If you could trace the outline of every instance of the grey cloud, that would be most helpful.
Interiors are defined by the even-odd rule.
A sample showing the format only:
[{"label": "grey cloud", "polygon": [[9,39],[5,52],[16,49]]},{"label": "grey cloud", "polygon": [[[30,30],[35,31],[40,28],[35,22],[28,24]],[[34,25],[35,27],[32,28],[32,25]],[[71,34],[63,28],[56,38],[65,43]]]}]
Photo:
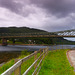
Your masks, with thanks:
[{"label": "grey cloud", "polygon": [[[11,26],[12,23],[12,25],[19,26],[17,25],[21,26],[25,26],[29,25],[28,26],[37,28],[37,27],[41,29],[44,29],[48,31],[56,31],[70,29],[75,28],[75,21],[74,23],[75,18],[75,0],[0,0],[0,7],[8,9],[11,11],[10,13],[13,14],[12,11],[13,12],[16,13],[15,17],[11,17],[15,19],[15,23],[14,21],[11,23],[9,22],[11,22],[11,18],[9,18],[8,24],[6,20],[5,23],[1,21],[4,19],[0,19],[0,22],[5,25],[7,24],[7,26]],[[14,18],[21,15],[23,17],[22,21],[20,23],[18,22],[16,21],[19,20]],[[62,20],[61,18],[63,18],[64,18],[64,20],[65,20],[66,17],[69,17],[73,19],[68,20],[64,21]],[[39,16],[38,18],[36,15],[40,15],[42,11],[43,12],[46,14],[42,14],[45,16],[43,17]],[[56,20],[59,20],[59,17],[61,17],[59,21],[56,22]],[[68,15],[72,13],[73,13],[74,13],[74,15]],[[42,9],[45,9],[46,11],[41,10]],[[46,19],[45,21],[42,19]],[[61,21],[63,22],[60,23],[60,21]],[[40,10],[36,10],[38,11],[35,10],[38,9]],[[30,13],[31,15],[31,16],[29,15]],[[34,7],[31,6],[33,5]],[[38,12],[37,14],[35,13]],[[46,18],[48,18],[49,16],[49,19]],[[55,17],[54,19],[52,18]],[[24,11],[23,9],[24,7]],[[42,8],[40,9],[38,8]],[[32,17],[33,15],[33,19]],[[15,2],[16,1],[18,2]],[[29,7],[26,7],[27,6]],[[18,14],[20,15],[17,15]],[[50,13],[50,16],[49,15]]]},{"label": "grey cloud", "polygon": [[23,11],[23,7],[25,7],[27,5],[28,1],[28,0],[23,1],[25,0],[21,1],[22,0],[0,0],[0,7],[2,7],[6,8],[15,13],[23,16],[27,16],[28,15],[30,11]]},{"label": "grey cloud", "polygon": [[22,7],[22,6],[19,2],[18,4],[13,1],[15,0],[0,0],[0,7],[3,7],[8,9],[16,13],[19,13],[19,9],[23,8]]},{"label": "grey cloud", "polygon": [[52,24],[48,24],[43,27],[44,29],[51,32],[58,31],[68,30],[75,29],[75,23],[70,22],[69,24],[65,23],[67,24],[62,24],[58,23],[61,25],[55,24],[57,25]]},{"label": "grey cloud", "polygon": [[[75,29],[75,28],[71,28],[71,26],[66,26],[68,25],[63,26],[65,25],[61,26],[57,26],[59,25],[53,26],[49,27],[51,26],[49,25],[45,27],[45,30],[52,32],[59,31],[67,30],[74,29]],[[72,26],[73,26],[73,25],[72,24]]]},{"label": "grey cloud", "polygon": [[[67,14],[74,13],[75,13],[75,0],[5,0],[0,0],[0,6],[8,9],[16,13],[24,16],[28,16],[30,13],[35,13],[34,9],[33,12],[32,11],[32,9],[27,10],[23,11],[23,7],[27,6],[25,5],[29,5],[29,6],[33,4],[34,5],[40,8],[42,8],[46,10],[46,13],[48,13],[48,16],[50,14],[54,15],[58,17],[64,17],[69,15]],[[16,1],[18,2],[16,3],[15,1]]]},{"label": "grey cloud", "polygon": [[69,14],[74,12],[75,14],[75,0],[31,0],[31,4],[32,3],[42,8],[46,9],[48,13],[52,13],[54,15],[60,17],[64,17],[68,15]]},{"label": "grey cloud", "polygon": [[0,21],[7,21],[5,19],[1,18],[0,17]]}]

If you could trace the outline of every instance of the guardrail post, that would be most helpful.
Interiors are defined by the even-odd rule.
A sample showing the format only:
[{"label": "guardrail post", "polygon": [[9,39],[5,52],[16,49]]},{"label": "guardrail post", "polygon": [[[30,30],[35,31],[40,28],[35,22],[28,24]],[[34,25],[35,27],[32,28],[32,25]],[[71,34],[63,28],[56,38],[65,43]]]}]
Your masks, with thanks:
[{"label": "guardrail post", "polygon": [[[34,62],[37,58],[37,51],[35,51],[34,60]],[[37,62],[34,66],[34,68],[35,70],[37,66]],[[34,75],[36,75],[37,71],[36,71]]]},{"label": "guardrail post", "polygon": [[[21,65],[14,71],[14,75],[21,75]],[[15,64],[18,60],[19,59],[15,59]]]},{"label": "guardrail post", "polygon": [[45,52],[45,56],[47,53],[47,48],[45,48],[44,50]]},{"label": "guardrail post", "polygon": [[[45,53],[45,49],[43,49],[43,53]],[[43,58],[44,56],[46,54],[43,54]]]},{"label": "guardrail post", "polygon": [[47,55],[49,52],[49,48],[47,48]]},{"label": "guardrail post", "polygon": [[[40,48],[40,56],[42,54],[42,50]],[[43,57],[40,57],[40,61],[41,59]]]},{"label": "guardrail post", "polygon": [[[42,53],[42,49],[40,49],[40,56]],[[40,57],[40,62],[42,58],[43,57]],[[41,64],[40,65],[41,67]]]},{"label": "guardrail post", "polygon": [[48,54],[48,48],[46,49],[47,53],[45,54]]},{"label": "guardrail post", "polygon": [[47,55],[49,51],[47,50],[49,49],[48,46],[45,50],[46,53],[44,54]]}]

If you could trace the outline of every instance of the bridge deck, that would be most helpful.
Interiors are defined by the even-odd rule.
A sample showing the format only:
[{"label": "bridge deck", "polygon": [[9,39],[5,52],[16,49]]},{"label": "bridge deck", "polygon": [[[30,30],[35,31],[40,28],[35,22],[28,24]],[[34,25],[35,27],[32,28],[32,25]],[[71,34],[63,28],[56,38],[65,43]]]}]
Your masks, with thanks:
[{"label": "bridge deck", "polygon": [[47,33],[43,32],[45,33],[0,33],[0,38],[12,38],[25,37],[75,37],[75,34],[70,34],[72,33],[68,34],[63,33],[65,34],[57,33],[53,33],[45,32]]},{"label": "bridge deck", "polygon": [[75,34],[74,36],[70,35],[29,35],[25,36],[27,35],[23,36],[23,35],[18,36],[14,35],[16,36],[0,36],[0,38],[16,38],[29,37],[75,37]]}]

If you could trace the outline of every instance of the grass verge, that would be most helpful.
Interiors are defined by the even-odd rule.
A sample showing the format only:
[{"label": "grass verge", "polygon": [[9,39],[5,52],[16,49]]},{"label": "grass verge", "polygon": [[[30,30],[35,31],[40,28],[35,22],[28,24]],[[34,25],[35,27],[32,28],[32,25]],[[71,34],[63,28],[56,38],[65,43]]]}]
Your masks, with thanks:
[{"label": "grass verge", "polygon": [[[15,59],[12,59],[9,61],[1,67],[0,68],[0,75],[9,68],[13,65],[14,65],[15,61]],[[23,50],[20,55],[20,56],[16,58],[13,54],[14,58],[19,59],[21,59],[32,53],[33,52],[28,52],[27,50]],[[17,53],[16,54],[17,56]],[[11,55],[10,56],[11,58]]]},{"label": "grass verge", "polygon": [[[34,62],[34,56],[32,57],[26,61],[27,62],[22,63],[21,68],[21,74],[23,74],[28,67]],[[13,65],[14,65],[15,61],[15,59],[13,59],[11,60],[5,64],[1,67],[0,68],[0,75],[9,68]],[[21,59],[27,56],[28,55],[29,55],[33,52],[27,52],[29,51],[25,50],[21,52],[21,56],[20,56],[16,59]],[[31,75],[33,73],[34,69],[34,66],[28,74],[29,75]],[[14,71],[13,73],[10,75],[14,75]],[[38,52],[38,57],[40,55]]]},{"label": "grass verge", "polygon": [[70,66],[70,64],[67,58],[66,53],[68,50],[57,50],[53,51],[50,51],[48,55],[46,57],[43,63],[43,65],[40,71],[39,75],[43,75],[41,74],[46,75],[75,75],[74,68]]},{"label": "grass verge", "polygon": [[[39,75],[75,75],[74,68],[70,66],[70,64],[67,58],[66,53],[68,50],[56,50],[54,51],[49,51],[48,55],[46,56],[42,64],[42,67],[40,71]],[[22,68],[21,73],[22,75],[28,67],[34,62],[34,57],[32,57],[32,58],[28,60],[21,65],[21,70]],[[2,73],[8,68],[14,64],[14,59],[13,59],[1,67],[0,68],[0,75]],[[18,58],[20,59],[30,54],[31,53],[29,53],[25,51],[23,51],[21,56]],[[34,69],[34,66],[32,69],[27,75],[31,75]],[[39,54],[38,55],[39,57]]]}]

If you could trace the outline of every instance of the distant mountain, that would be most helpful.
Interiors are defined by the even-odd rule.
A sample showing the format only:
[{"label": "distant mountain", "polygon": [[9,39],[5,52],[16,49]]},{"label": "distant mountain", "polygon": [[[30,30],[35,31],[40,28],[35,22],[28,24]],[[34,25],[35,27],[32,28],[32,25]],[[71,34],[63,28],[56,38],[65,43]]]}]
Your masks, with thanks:
[{"label": "distant mountain", "polygon": [[73,30],[69,30],[59,31],[56,32],[75,32],[75,29],[71,29]]},{"label": "distant mountain", "polygon": [[46,31],[38,29],[31,28],[25,27],[0,27],[0,33],[27,33],[40,32],[46,32]]}]

